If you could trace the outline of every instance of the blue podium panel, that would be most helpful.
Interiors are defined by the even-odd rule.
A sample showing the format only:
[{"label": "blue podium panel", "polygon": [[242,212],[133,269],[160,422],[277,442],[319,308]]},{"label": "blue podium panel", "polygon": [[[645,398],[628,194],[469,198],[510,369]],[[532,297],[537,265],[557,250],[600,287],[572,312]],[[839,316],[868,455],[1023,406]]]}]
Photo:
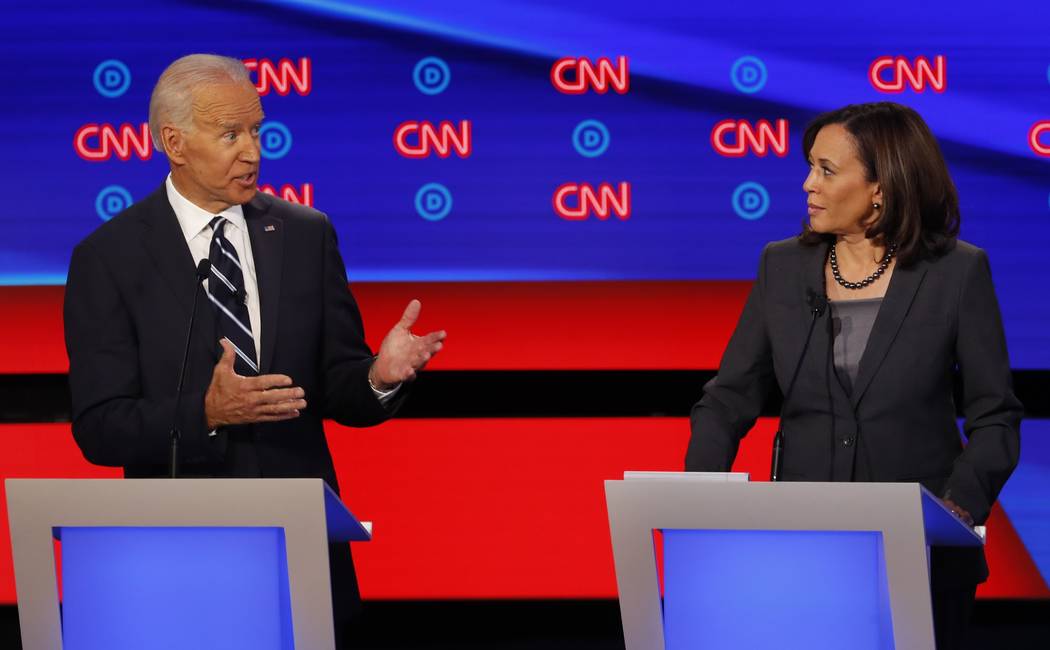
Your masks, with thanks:
[{"label": "blue podium panel", "polygon": [[666,650],[743,648],[883,650],[894,648],[881,532],[663,530],[664,619]]},{"label": "blue podium panel", "polygon": [[63,638],[66,650],[162,649],[291,650],[293,643],[284,532],[281,528],[65,527],[60,529],[61,542],[63,606],[62,611]]}]

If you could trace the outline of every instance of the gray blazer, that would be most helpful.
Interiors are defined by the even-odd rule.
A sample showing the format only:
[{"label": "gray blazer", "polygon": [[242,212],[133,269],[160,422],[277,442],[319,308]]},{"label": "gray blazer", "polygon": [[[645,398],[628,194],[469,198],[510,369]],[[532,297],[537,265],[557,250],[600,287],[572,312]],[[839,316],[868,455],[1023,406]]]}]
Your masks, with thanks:
[{"label": "gray blazer", "polygon": [[[818,317],[794,390],[783,410],[784,452],[782,471],[785,480],[828,481],[916,481],[969,511],[979,525],[985,521],[997,496],[1018,461],[1022,406],[1013,393],[1005,338],[987,257],[983,250],[961,241],[946,255],[894,271],[861,361],[852,393],[847,394],[833,372],[829,309]],[[740,440],[752,427],[774,382],[785,392],[800,356],[811,320],[810,295],[825,296],[824,269],[828,245],[807,246],[792,238],[765,246],[756,281],[722,359],[717,376],[708,383],[691,416],[692,435],[686,457],[687,471],[727,471],[735,458]],[[953,378],[957,371],[961,379],[964,429],[968,442],[964,448],[957,427]]]}]

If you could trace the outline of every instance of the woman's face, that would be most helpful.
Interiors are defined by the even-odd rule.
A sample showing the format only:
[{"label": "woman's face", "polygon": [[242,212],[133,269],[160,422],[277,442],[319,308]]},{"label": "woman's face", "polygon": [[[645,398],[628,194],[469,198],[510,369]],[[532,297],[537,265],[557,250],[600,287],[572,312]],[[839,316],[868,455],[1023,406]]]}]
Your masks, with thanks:
[{"label": "woman's face", "polygon": [[868,225],[878,216],[878,210],[873,207],[873,203],[882,203],[882,197],[878,183],[868,181],[864,166],[856,155],[853,138],[841,124],[828,124],[819,131],[812,146],[809,159],[810,171],[803,185],[804,190],[808,196],[808,213],[812,230],[818,233],[846,235],[863,233]]}]

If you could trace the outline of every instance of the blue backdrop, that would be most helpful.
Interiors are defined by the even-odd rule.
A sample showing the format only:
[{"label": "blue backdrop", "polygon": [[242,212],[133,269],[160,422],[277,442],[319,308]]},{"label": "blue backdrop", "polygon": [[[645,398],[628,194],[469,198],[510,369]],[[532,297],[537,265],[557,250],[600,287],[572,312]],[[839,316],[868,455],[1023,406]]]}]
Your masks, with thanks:
[{"label": "blue backdrop", "polygon": [[[262,97],[269,124],[260,181],[278,189],[287,183],[334,219],[352,280],[752,279],[763,243],[796,234],[805,212],[800,134],[812,115],[848,103],[893,99],[916,107],[937,133],[960,191],[964,239],[989,250],[1015,368],[1050,368],[1050,307],[1038,288],[1050,285],[1045,257],[1050,211],[1049,159],[1028,143],[1032,126],[1050,118],[1050,10],[1044,1],[1013,2],[1009,12],[943,1],[914,3],[887,11],[885,3],[859,2],[829,8],[769,1],[730,3],[614,2],[477,2],[242,2],[216,8],[205,2],[38,2],[5,9],[0,50],[6,63],[0,74],[7,100],[0,105],[0,178],[5,179],[6,208],[0,215],[0,284],[62,284],[72,246],[113,212],[157,188],[167,171],[162,154],[88,161],[73,142],[84,125],[145,123],[150,90],[164,67],[177,56],[198,50],[298,66],[309,59],[308,93],[291,86]],[[472,150],[468,157],[409,159],[394,150],[393,130],[405,120],[471,122]],[[551,84],[551,66],[560,57],[629,57],[629,92],[562,94]],[[631,184],[630,218],[566,220],[554,211],[551,196],[565,182]],[[711,129],[723,119],[789,121],[788,155],[724,157],[711,146]],[[882,56],[945,58],[945,87],[882,92],[869,80],[870,65]],[[100,137],[89,134],[84,146],[98,153]],[[1050,150],[1050,129],[1036,143]],[[434,182],[438,193],[419,192]]]}]

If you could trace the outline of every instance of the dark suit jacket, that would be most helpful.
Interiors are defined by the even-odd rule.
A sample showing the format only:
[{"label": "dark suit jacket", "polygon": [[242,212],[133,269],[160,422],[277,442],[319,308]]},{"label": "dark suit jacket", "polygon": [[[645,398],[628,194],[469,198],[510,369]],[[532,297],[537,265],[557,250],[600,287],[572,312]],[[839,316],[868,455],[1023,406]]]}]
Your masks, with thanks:
[{"label": "dark suit jacket", "polygon": [[185,476],[319,477],[336,489],[335,473],[322,426],[325,417],[353,426],[369,426],[389,418],[392,409],[380,404],[366,381],[373,354],[365,343],[361,316],[349,289],[333,226],[323,213],[261,193],[243,207],[257,272],[261,314],[261,373],[284,373],[305,390],[308,407],[298,418],[289,421],[224,428],[210,438],[204,414],[204,396],[220,353],[215,315],[201,288],[196,287],[194,262],[163,186],[97,229],[74,249],[67,284],[64,315],[73,405],[73,435],[87,459],[96,464],[124,467],[127,477],[164,476],[166,471],[176,388],[194,291],[200,291],[184,393],[177,418],[181,431],[181,462]]},{"label": "dark suit jacket", "polygon": [[[937,259],[895,269],[861,360],[852,393],[847,395],[832,369],[830,310],[819,316],[794,389],[783,410],[784,453],[782,469],[785,480],[826,481],[919,481],[938,496],[948,496],[971,513],[978,524],[984,522],[997,495],[1018,461],[1021,405],[1013,393],[1004,333],[985,252],[960,240],[953,250]],[[686,457],[687,470],[728,471],[735,457],[739,442],[755,422],[774,381],[785,392],[801,353],[811,319],[808,294],[825,295],[824,273],[827,245],[805,246],[793,238],[765,246],[758,276],[720,364],[718,375],[707,384],[691,415],[692,435]],[[967,446],[961,445],[952,382],[956,372],[961,379]],[[983,561],[969,572],[974,584],[986,576]]]}]

